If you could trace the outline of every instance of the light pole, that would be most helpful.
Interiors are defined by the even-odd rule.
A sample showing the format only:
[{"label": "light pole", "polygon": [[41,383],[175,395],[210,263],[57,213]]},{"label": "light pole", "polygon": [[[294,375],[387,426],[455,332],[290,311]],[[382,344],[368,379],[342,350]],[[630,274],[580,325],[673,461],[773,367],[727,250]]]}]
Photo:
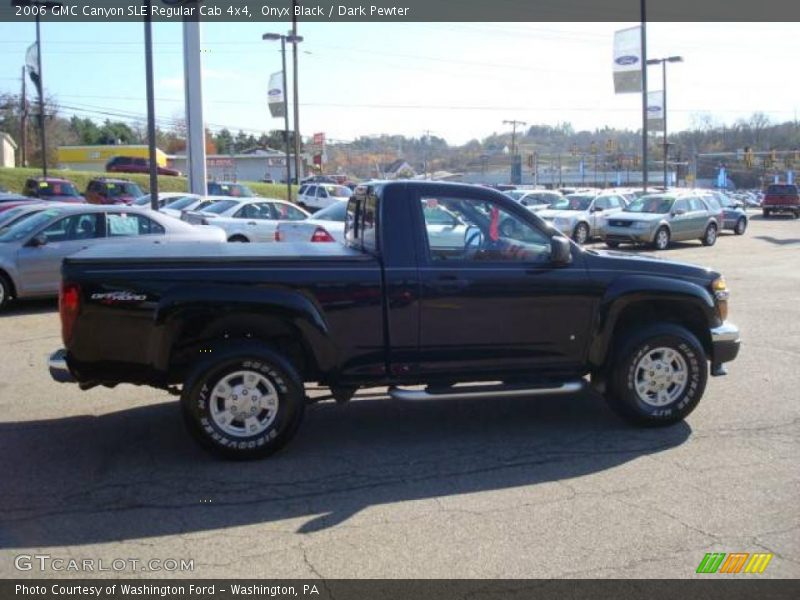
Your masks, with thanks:
[{"label": "light pole", "polygon": [[292,43],[293,75],[293,91],[294,127],[295,177],[299,185],[300,177],[300,159],[301,143],[299,119],[299,100],[298,65],[297,30],[297,20],[296,13],[298,0],[292,0],[292,28],[290,34],[295,39]]},{"label": "light pole", "polygon": [[668,186],[668,149],[667,126],[667,89],[666,64],[683,62],[683,57],[679,56],[672,56],[664,58],[647,60],[647,65],[652,65],[661,64],[662,66],[663,122],[663,149],[664,153],[663,162],[664,184],[665,190]]},{"label": "light pole", "polygon": [[280,40],[281,44],[282,64],[282,77],[285,135],[285,149],[287,192],[287,200],[291,201],[292,196],[291,191],[291,170],[290,147],[291,141],[289,135],[289,120],[287,79],[286,68],[286,41],[296,45],[304,40],[301,36],[291,35],[285,35],[273,33],[265,33],[262,37],[263,40],[274,41]]}]

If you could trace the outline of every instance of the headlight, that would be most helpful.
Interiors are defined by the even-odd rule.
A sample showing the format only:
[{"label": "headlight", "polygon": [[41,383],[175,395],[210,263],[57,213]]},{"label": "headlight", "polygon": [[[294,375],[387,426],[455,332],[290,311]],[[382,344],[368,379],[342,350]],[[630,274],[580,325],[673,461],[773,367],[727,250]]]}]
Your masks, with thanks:
[{"label": "headlight", "polygon": [[724,277],[719,277],[713,281],[712,288],[719,312],[720,317],[723,321],[727,319],[728,313],[728,301],[730,294]]},{"label": "headlight", "polygon": [[636,229],[649,229],[651,225],[649,222],[643,221],[636,221],[632,223],[632,227]]}]

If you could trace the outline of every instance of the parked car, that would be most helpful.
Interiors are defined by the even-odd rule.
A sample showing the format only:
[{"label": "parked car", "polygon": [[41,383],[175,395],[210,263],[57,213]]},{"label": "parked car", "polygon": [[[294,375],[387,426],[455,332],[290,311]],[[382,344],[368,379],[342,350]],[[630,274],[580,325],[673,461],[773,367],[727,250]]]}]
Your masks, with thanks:
[{"label": "parked car", "polygon": [[592,192],[583,192],[569,195],[549,207],[536,213],[541,217],[551,222],[555,229],[569,236],[579,244],[583,244],[595,238],[603,235],[605,222],[604,217],[622,210],[627,204],[621,195]]},{"label": "parked car", "polygon": [[48,177],[33,177],[26,180],[23,190],[24,195],[30,197],[50,201],[83,203],[87,201],[78,191],[74,184],[68,180],[60,178]]},{"label": "parked car", "polygon": [[127,207],[62,204],[51,206],[0,231],[0,309],[11,298],[56,296],[59,287],[61,263],[64,258],[81,250],[97,245],[109,245],[131,249],[138,243],[166,245],[176,242],[201,241],[225,242],[224,234],[217,228],[196,228],[156,212]]},{"label": "parked car", "polygon": [[511,190],[504,193],[514,200],[533,211],[545,210],[554,204],[563,200],[565,196],[558,191],[538,190]]},{"label": "parked car", "polygon": [[636,199],[622,211],[608,217],[606,221],[604,238],[606,245],[614,249],[623,243],[636,244],[649,244],[657,250],[663,250],[669,247],[671,242],[698,239],[707,247],[715,244],[721,225],[718,210],[709,208],[702,200],[702,191],[696,192],[674,192],[646,195]]},{"label": "parked car", "polygon": [[797,185],[791,184],[773,184],[766,187],[761,206],[764,218],[767,218],[775,214],[787,213],[793,215],[795,219],[800,218],[800,192]]},{"label": "parked car", "polygon": [[[158,202],[159,210],[181,199],[188,198],[197,199],[201,196],[186,193],[184,192],[166,192],[158,194]],[[151,207],[151,194],[146,194],[138,198],[131,204],[134,206],[139,206],[145,208]],[[171,216],[179,217],[180,214],[179,210],[177,213]]]},{"label": "parked car", "polygon": [[274,234],[276,242],[344,242],[344,234],[347,202],[338,202],[311,215],[304,220],[292,221],[282,221],[278,223]]},{"label": "parked car", "polygon": [[144,194],[137,184],[128,180],[101,177],[92,180],[88,183],[85,195],[87,202],[92,204],[105,205],[123,204],[128,205],[132,204],[135,200]]},{"label": "parked car", "polygon": [[[143,158],[124,156],[116,156],[108,161],[105,168],[106,172],[117,173],[133,173],[150,174],[150,163],[149,159]],[[160,175],[173,176],[181,176],[180,171],[170,168],[157,165],[157,172]]]},{"label": "parked car", "polygon": [[261,198],[241,199],[225,198],[214,202],[200,210],[185,212],[181,218],[192,225],[211,225],[223,229],[229,242],[272,242],[275,238],[275,230],[279,221],[298,221],[308,218],[310,214],[291,203],[283,200]]},{"label": "parked car", "polygon": [[223,196],[247,198],[256,196],[248,186],[238,183],[209,181],[207,184],[207,196]]},{"label": "parked car", "polygon": [[[128,382],[166,388],[182,384],[181,401],[185,422],[198,443],[226,457],[240,459],[266,456],[284,446],[297,431],[307,405],[304,382],[318,382],[344,403],[362,386],[389,386],[388,396],[400,401],[519,397],[576,393],[584,388],[586,375],[618,414],[639,426],[665,426],[681,421],[699,404],[710,374],[721,375],[740,350],[739,330],[727,321],[729,294],[724,278],[715,270],[669,261],[583,250],[502,193],[469,185],[403,181],[359,187],[348,204],[345,244],[229,245],[196,244],[161,248],[141,246],[91,249],[65,259],[60,301],[64,347],[51,355],[48,368],[55,381],[81,383],[83,388]],[[430,200],[468,225],[461,240],[449,248],[433,248],[424,231]],[[514,220],[514,238],[500,236],[500,222]]]},{"label": "parked car", "polygon": [[720,192],[709,192],[704,197],[704,199],[711,210],[718,210],[721,214],[722,230],[731,230],[737,235],[743,235],[747,229],[748,223],[748,217],[741,201],[737,201],[725,194]]},{"label": "parked car", "polygon": [[326,183],[314,183],[301,186],[298,191],[297,204],[303,208],[315,210],[325,208],[334,203],[339,202],[346,202],[352,194],[352,190],[348,187],[336,184]]}]

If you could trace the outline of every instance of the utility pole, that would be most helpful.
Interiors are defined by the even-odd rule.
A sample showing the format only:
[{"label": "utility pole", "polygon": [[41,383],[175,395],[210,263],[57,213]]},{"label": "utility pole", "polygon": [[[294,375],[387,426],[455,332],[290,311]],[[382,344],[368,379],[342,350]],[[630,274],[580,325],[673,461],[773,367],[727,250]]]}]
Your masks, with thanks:
[{"label": "utility pole", "polygon": [[512,137],[511,152],[512,156],[516,156],[516,128],[518,124],[523,126],[527,124],[526,122],[517,120],[504,120],[503,124],[512,124]]},{"label": "utility pole", "polygon": [[27,167],[27,125],[28,109],[26,93],[26,67],[22,66],[22,79],[21,102],[20,111],[21,109],[20,128],[21,153],[20,160],[20,166]]},{"label": "utility pole", "polygon": [[299,183],[301,178],[300,167],[300,160],[301,144],[299,118],[299,98],[298,67],[298,54],[297,19],[296,14],[297,0],[292,0],[292,23],[291,36],[293,55],[293,87],[294,147],[295,180]]},{"label": "utility pole", "polygon": [[423,158],[424,176],[426,180],[428,179],[429,147],[431,130],[425,130],[424,132],[425,134],[423,148]]}]

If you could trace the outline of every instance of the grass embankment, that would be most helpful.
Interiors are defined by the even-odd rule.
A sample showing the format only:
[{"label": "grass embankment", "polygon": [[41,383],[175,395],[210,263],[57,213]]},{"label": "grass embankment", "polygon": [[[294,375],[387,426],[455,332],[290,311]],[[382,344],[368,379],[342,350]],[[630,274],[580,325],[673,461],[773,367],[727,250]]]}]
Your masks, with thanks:
[{"label": "grass embankment", "polygon": [[[145,193],[149,192],[149,176],[145,174],[111,174],[107,173],[56,169],[48,169],[48,176],[63,178],[72,181],[81,193],[85,192],[87,185],[91,179],[104,176],[124,178],[136,182]],[[5,188],[14,193],[21,193],[25,182],[28,178],[41,175],[41,170],[37,168],[0,168],[0,186]],[[242,181],[246,185],[256,194],[266,197],[282,199],[286,199],[286,184],[270,184]],[[183,177],[159,176],[159,192],[182,192],[188,190],[187,178]],[[298,188],[293,185],[293,198]]]}]

